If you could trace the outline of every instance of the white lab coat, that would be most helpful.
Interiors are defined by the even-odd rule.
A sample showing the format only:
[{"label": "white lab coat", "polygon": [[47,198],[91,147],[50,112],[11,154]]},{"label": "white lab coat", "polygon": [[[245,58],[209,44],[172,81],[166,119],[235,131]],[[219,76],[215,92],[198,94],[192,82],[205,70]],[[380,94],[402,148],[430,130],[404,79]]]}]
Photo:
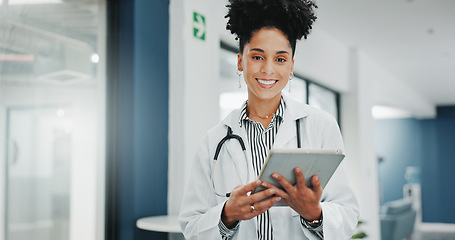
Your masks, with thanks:
[{"label": "white lab coat", "polygon": [[[240,109],[234,111],[219,124],[208,132],[202,142],[197,152],[195,160],[192,164],[192,169],[190,179],[186,186],[179,218],[180,225],[186,239],[195,239],[204,240],[221,239],[218,226],[222,210],[227,198],[215,195],[212,189],[211,169],[216,148],[220,140],[226,135],[228,126],[245,141],[247,161],[238,141],[232,139],[226,142],[222,147],[214,173],[215,190],[219,193],[225,193],[230,191],[236,186],[254,181],[257,177],[253,171],[250,151],[245,129],[240,127],[239,123]],[[302,148],[313,149],[344,149],[342,138],[336,121],[328,114],[304,104],[296,102],[288,98],[284,98],[286,103],[285,113],[274,143],[274,148],[297,148],[296,127],[296,119],[300,119],[300,129]],[[325,188],[321,198],[321,204],[323,215],[323,226],[324,238],[332,240],[349,239],[352,235],[358,222],[358,204],[347,178],[344,160],[340,165]],[[309,239],[317,239],[310,231],[301,225],[298,213],[287,207],[271,207],[270,213],[275,240]],[[257,239],[257,221],[255,217],[249,220],[241,221],[238,230],[233,239],[246,240]]]}]

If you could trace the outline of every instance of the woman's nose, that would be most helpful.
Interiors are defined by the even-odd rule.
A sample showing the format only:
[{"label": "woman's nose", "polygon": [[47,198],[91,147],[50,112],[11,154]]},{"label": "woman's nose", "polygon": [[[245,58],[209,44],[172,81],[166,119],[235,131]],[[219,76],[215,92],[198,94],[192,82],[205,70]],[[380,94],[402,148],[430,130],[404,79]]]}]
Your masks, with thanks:
[{"label": "woman's nose", "polygon": [[264,61],[262,65],[262,72],[268,75],[274,74],[273,73],[273,62],[271,61]]}]

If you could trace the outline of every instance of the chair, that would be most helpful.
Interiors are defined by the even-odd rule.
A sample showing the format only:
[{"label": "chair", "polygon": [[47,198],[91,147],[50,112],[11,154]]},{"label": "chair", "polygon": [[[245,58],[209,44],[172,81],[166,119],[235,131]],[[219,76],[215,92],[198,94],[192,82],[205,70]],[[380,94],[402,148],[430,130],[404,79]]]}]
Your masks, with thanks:
[{"label": "chair", "polygon": [[388,202],[383,205],[380,210],[381,234],[381,238],[384,240],[401,240],[405,238],[408,238],[412,235],[414,228],[416,216],[416,211],[412,207],[412,203],[411,199],[406,198]]}]

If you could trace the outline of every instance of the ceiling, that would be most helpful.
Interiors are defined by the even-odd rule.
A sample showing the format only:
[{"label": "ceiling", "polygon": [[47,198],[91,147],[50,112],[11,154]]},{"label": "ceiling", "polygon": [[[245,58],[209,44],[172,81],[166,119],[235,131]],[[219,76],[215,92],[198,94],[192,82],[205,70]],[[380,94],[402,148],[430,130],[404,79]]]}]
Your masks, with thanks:
[{"label": "ceiling", "polygon": [[[385,69],[426,98],[429,102],[438,105],[455,105],[455,1],[449,0],[316,0],[319,7],[317,11],[318,19],[314,26],[324,31],[347,46],[355,48],[365,53]],[[99,23],[96,0],[63,0],[61,4],[49,4],[22,6],[0,6],[0,54],[15,54],[34,55],[46,60],[46,54],[52,53],[58,55],[62,55],[61,50],[62,46],[76,46],[88,52],[96,52],[97,40],[96,35]],[[11,64],[3,62],[0,66],[0,71],[5,72]],[[36,65],[28,67],[36,70]]]},{"label": "ceiling", "polygon": [[78,82],[88,79],[94,74],[95,68],[94,63],[90,61],[90,57],[97,52],[99,26],[100,20],[97,0],[4,0],[0,0],[0,46],[0,83],[7,84],[33,83],[40,84],[44,82],[48,83],[65,84]]},{"label": "ceiling", "polygon": [[317,13],[318,17],[314,27],[319,28],[349,47],[356,48],[366,54],[386,70],[392,74],[419,93],[431,103],[437,105],[455,105],[455,1],[450,0],[324,0],[319,0]]}]

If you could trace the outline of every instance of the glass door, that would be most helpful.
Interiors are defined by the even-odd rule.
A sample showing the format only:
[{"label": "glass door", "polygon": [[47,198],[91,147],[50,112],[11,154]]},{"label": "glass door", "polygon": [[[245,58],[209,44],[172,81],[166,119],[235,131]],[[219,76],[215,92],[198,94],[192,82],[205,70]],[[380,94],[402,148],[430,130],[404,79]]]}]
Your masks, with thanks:
[{"label": "glass door", "polygon": [[6,219],[8,226],[6,239],[44,239],[48,240],[57,239],[69,239],[69,234],[71,187],[71,174],[72,124],[70,114],[70,108],[44,107],[12,107],[7,110],[7,141],[8,145],[7,156],[7,189],[6,194],[7,198]]},{"label": "glass door", "polygon": [[106,96],[105,63],[106,29],[105,0],[0,0],[0,217],[0,240],[87,240],[104,239],[105,151],[105,100]]}]

